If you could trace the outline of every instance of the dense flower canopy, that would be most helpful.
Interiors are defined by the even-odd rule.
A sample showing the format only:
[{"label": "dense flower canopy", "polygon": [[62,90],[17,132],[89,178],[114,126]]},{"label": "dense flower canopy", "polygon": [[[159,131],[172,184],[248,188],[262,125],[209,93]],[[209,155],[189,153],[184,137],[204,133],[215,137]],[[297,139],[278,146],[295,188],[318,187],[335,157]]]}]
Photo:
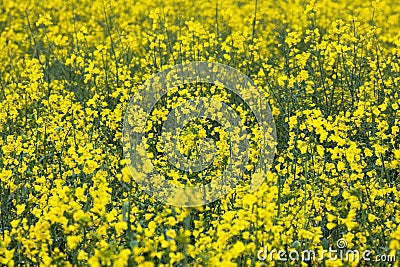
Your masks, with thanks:
[{"label": "dense flower canopy", "polygon": [[[339,239],[345,240],[349,249],[371,250],[373,255],[396,255],[400,261],[400,120],[400,2],[396,0],[376,1],[294,0],[216,1],[202,0],[194,1],[94,0],[6,1],[0,1],[0,264],[14,266],[257,266],[265,264],[273,266],[376,266],[374,262],[324,259],[307,262],[260,261],[256,254],[263,247],[301,251],[307,249],[319,250],[334,247]],[[171,107],[190,97],[199,90],[232,104],[242,120],[247,121],[251,146],[247,173],[238,186],[225,197],[208,205],[195,208],[174,207],[158,202],[137,186],[126,164],[121,143],[124,114],[134,92],[152,75],[174,65],[193,61],[219,62],[230,66],[249,76],[264,94],[275,119],[278,143],[274,163],[261,187],[253,193],[248,190],[252,168],[258,157],[257,142],[259,135],[251,112],[216,85],[175,89],[152,112],[153,119],[147,122],[148,153],[154,153],[153,164],[177,183],[189,184],[202,182],[202,175],[186,176],[167,167],[157,140],[157,128]],[[180,136],[181,152],[189,157],[197,158],[199,139],[212,135],[218,151],[214,160],[214,176],[229,158],[228,132],[210,120],[200,119],[189,123]]]}]

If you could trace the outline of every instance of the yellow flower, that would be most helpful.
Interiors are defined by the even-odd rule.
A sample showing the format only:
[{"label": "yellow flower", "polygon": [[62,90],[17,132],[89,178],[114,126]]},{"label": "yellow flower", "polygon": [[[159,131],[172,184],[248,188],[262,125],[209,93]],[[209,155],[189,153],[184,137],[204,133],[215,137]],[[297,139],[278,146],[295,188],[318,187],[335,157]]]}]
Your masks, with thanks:
[{"label": "yellow flower", "polygon": [[335,226],[336,228],[336,224],[334,223],[330,223],[332,222],[328,223],[327,222],[326,227],[330,230],[332,230]]},{"label": "yellow flower", "polygon": [[82,237],[80,236],[67,236],[67,244],[70,249],[75,249],[78,244],[82,241]]},{"label": "yellow flower", "polygon": [[26,204],[20,204],[16,206],[17,210],[17,215],[19,215],[24,211],[26,206],[24,205]]}]

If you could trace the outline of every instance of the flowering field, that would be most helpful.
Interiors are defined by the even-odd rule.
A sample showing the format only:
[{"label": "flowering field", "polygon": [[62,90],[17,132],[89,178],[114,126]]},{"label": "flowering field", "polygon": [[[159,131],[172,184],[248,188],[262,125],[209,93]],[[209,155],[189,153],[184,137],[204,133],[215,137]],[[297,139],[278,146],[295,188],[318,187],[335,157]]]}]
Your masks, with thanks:
[{"label": "flowering field", "polygon": [[[179,0],[158,1],[126,0],[11,1],[3,0],[0,5],[0,263],[6,266],[317,266],[399,266],[400,258],[400,91],[400,1],[272,0],[239,1]],[[249,76],[263,93],[271,108],[276,127],[277,143],[274,162],[262,185],[254,192],[248,191],[253,165],[257,160],[257,133],[251,113],[238,99],[229,98],[220,87],[202,85],[174,91],[155,108],[147,132],[157,168],[164,171],[178,183],[191,184],[204,182],[204,177],[173,172],[160,157],[155,136],[166,115],[164,107],[191,97],[192,93],[202,89],[210,97],[218,97],[234,107],[243,120],[248,122],[251,139],[248,168],[243,180],[227,196],[207,205],[189,208],[167,205],[148,195],[139,187],[126,164],[121,140],[126,108],[134,93],[152,75],[174,65],[194,61],[218,62],[232,67]],[[207,119],[198,119],[182,131],[182,154],[197,158],[198,140],[213,134],[220,153],[214,158],[213,175],[218,175],[229,157],[228,132]],[[271,259],[265,251],[273,249],[296,253],[306,250],[322,251],[330,248],[369,251],[371,260],[325,256],[318,259],[284,259],[275,253]]]}]

